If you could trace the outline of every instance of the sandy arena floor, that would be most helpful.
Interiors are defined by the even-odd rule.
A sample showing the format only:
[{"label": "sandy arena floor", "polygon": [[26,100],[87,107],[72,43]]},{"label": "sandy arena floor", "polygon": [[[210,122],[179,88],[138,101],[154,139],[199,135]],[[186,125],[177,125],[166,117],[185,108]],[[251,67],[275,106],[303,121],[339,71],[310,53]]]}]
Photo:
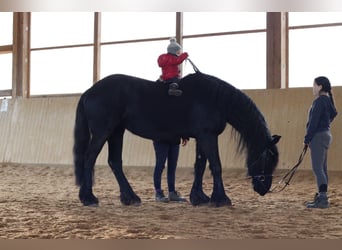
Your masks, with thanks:
[{"label": "sandy arena floor", "polygon": [[[136,192],[142,200],[142,205],[137,207],[124,206],[120,204],[118,185],[109,167],[96,166],[94,192],[100,200],[100,207],[83,207],[78,199],[78,188],[74,185],[73,166],[37,166],[0,164],[0,239],[160,239],[342,239],[342,197],[339,192],[342,188],[342,172],[331,172],[329,192],[331,207],[327,209],[306,209],[303,203],[312,199],[315,191],[315,183],[311,171],[298,171],[287,189],[280,193],[269,194],[263,197],[259,196],[253,191],[249,180],[245,180],[245,170],[223,170],[223,177],[227,193],[233,202],[234,206],[216,208],[207,206],[195,207],[188,203],[155,203],[152,181],[153,167],[124,167],[128,179]],[[178,168],[177,173],[177,188],[187,199],[193,181],[192,168]],[[212,186],[212,179],[207,169],[204,180],[205,191],[210,194]],[[280,177],[285,172],[276,172]],[[162,184],[166,186],[165,175]]]}]

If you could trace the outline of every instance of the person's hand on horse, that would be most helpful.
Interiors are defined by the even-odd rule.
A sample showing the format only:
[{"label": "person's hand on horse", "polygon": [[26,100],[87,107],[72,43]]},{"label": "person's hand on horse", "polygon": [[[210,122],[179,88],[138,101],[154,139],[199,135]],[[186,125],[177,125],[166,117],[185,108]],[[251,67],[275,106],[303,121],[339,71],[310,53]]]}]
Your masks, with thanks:
[{"label": "person's hand on horse", "polygon": [[186,145],[189,140],[189,138],[181,138],[181,145],[184,146]]}]

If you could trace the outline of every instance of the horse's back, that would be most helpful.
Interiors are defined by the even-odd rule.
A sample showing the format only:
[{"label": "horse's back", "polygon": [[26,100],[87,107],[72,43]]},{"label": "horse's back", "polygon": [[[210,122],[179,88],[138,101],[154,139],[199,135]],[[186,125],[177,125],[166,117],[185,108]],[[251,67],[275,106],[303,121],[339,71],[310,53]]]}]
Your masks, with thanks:
[{"label": "horse's back", "polygon": [[209,131],[222,131],[225,125],[224,117],[217,108],[217,84],[209,82],[200,74],[196,74],[187,76],[180,81],[180,87],[183,91],[183,95],[177,97],[168,95],[168,85],[161,82],[155,82],[131,76],[120,74],[115,74],[103,78],[86,91],[82,97],[86,112],[94,127],[98,126],[101,122],[102,129],[107,124],[111,126],[120,126],[125,128],[135,134],[148,139],[173,137],[182,136],[194,137],[202,129]]}]

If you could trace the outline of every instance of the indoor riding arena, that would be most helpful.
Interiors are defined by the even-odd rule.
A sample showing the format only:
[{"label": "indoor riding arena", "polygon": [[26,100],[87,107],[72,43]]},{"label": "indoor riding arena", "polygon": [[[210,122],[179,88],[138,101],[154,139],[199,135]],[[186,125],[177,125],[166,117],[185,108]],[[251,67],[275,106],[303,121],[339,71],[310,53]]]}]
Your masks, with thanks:
[{"label": "indoor riding arena", "polygon": [[[237,30],[226,29],[208,31],[207,29],[190,32],[186,25],[191,16],[184,12],[167,13],[173,21],[169,32],[152,32],[145,37],[136,31],[137,37],[106,36],[109,16],[116,13],[86,12],[90,27],[90,38],[58,43],[57,37],[73,35],[57,28],[50,19],[45,20],[52,38],[57,41],[48,43],[50,35],[45,35],[42,43],[37,42],[38,18],[55,18],[53,14],[45,15],[33,12],[0,12],[0,27],[5,22],[13,24],[9,30],[9,41],[2,41],[3,34],[0,28],[0,65],[10,64],[8,78],[0,75],[0,177],[0,239],[246,239],[342,239],[342,167],[341,163],[342,133],[342,119],[339,114],[331,124],[333,140],[328,154],[329,187],[328,192],[330,207],[326,209],[306,209],[305,202],[312,200],[317,191],[316,182],[311,166],[310,150],[308,150],[288,185],[280,180],[297,164],[302,151],[309,109],[314,99],[312,89],[313,79],[322,74],[331,77],[333,95],[337,111],[342,112],[342,80],[341,69],[334,76],[324,69],[321,74],[320,67],[302,72],[308,76],[308,83],[304,86],[295,86],[290,82],[301,81],[301,74],[297,77],[291,67],[291,38],[301,31],[321,33],[329,29],[342,29],[341,12],[338,20],[324,20],[317,23],[291,24],[291,12],[262,12],[263,27],[242,27]],[[196,158],[196,139],[191,137],[187,145],[180,148],[176,178],[176,189],[186,198],[188,202],[156,202],[153,184],[155,157],[152,141],[125,130],[122,156],[123,170],[134,191],[141,199],[141,205],[123,205],[120,201],[120,189],[115,177],[107,162],[107,143],[102,149],[95,166],[93,191],[99,200],[99,206],[83,206],[78,197],[79,188],[75,183],[73,160],[74,130],[76,109],[81,94],[106,75],[120,73],[156,80],[161,72],[155,61],[160,53],[164,53],[170,37],[175,37],[199,69],[206,74],[213,75],[233,85],[251,98],[263,115],[272,134],[281,135],[278,145],[279,161],[273,176],[271,191],[262,197],[253,190],[252,181],[247,175],[246,154],[238,151],[238,140],[231,125],[227,124],[218,141],[224,188],[232,202],[232,206],[192,205],[189,196],[194,179],[194,165]],[[236,39],[247,35],[263,37],[261,65],[255,63],[253,67],[261,67],[261,80],[256,74],[249,87],[239,85],[230,80],[229,73],[234,74],[237,69],[225,68],[217,73],[209,68],[217,59],[199,59],[211,49],[195,49],[197,39],[200,46],[214,39]],[[139,69],[144,62],[134,58],[146,55],[145,48],[152,50],[151,64],[155,74],[146,77]],[[245,64],[242,75],[249,75],[249,60],[258,60],[259,55],[247,49],[233,48],[239,50]],[[203,178],[203,190],[209,197],[213,189],[213,180],[208,163]],[[301,55],[295,55],[303,60],[325,61],[316,47],[311,58]],[[117,51],[138,46],[127,58],[119,58]],[[340,60],[341,52],[336,50],[328,61]],[[191,64],[187,63],[184,70],[183,75],[194,73]],[[73,61],[74,50],[81,50],[83,58]],[[84,74],[80,79],[83,83],[82,87],[66,88],[78,84],[76,76]],[[221,47],[224,64],[229,61],[225,47]],[[162,179],[163,190],[167,191],[165,168]],[[78,65],[82,61],[90,62],[88,69]],[[41,68],[45,64],[49,76],[42,78],[45,70]],[[69,16],[77,13],[70,12],[65,20],[74,20]],[[253,85],[265,81],[264,87]],[[55,13],[57,20],[65,19]],[[62,66],[71,62],[72,68]],[[236,67],[244,66],[236,60]],[[48,85],[53,85],[53,90],[48,90]],[[118,18],[127,18],[121,13]],[[106,64],[105,59],[113,59]]]}]

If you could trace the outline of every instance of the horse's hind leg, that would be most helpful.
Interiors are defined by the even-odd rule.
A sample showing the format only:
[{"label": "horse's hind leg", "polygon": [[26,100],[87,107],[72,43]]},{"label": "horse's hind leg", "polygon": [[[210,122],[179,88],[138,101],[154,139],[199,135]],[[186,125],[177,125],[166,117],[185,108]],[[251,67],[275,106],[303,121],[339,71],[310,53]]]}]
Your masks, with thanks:
[{"label": "horse's hind leg", "polygon": [[203,178],[204,172],[206,167],[207,159],[204,153],[200,148],[200,147],[197,142],[196,147],[196,159],[194,169],[194,180],[190,195],[190,200],[193,206],[194,205],[199,205],[209,203],[210,199],[203,191]]},{"label": "horse's hind leg", "polygon": [[141,203],[141,199],[136,195],[129,183],[123,171],[122,164],[122,153],[123,139],[124,129],[118,129],[108,138],[108,162],[116,178],[120,188],[120,199],[122,204],[127,205],[138,205]]},{"label": "horse's hind leg", "polygon": [[86,153],[86,157],[85,161],[84,172],[83,171],[84,180],[82,184],[80,185],[79,196],[80,201],[86,206],[97,206],[99,202],[97,198],[93,193],[92,189],[93,183],[94,167],[97,157],[101,150],[106,140],[107,139],[103,136],[101,137],[93,136],[90,143]]}]

